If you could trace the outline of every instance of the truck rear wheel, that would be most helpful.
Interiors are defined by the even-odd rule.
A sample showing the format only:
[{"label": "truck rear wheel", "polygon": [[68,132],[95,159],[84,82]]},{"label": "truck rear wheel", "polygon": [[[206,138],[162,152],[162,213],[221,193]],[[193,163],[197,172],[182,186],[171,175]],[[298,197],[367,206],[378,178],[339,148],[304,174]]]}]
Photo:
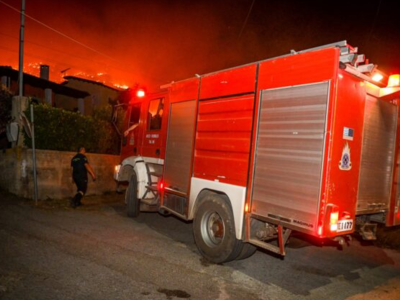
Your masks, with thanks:
[{"label": "truck rear wheel", "polygon": [[200,204],[195,215],[193,227],[195,241],[199,251],[208,261],[215,263],[221,263],[231,261],[237,258],[241,251],[244,244],[240,240],[236,239],[234,220],[232,210],[224,196],[214,195],[208,195]]},{"label": "truck rear wheel", "polygon": [[127,214],[130,217],[135,218],[139,216],[140,212],[140,199],[138,199],[137,194],[137,177],[135,172],[134,171],[130,177],[129,184],[129,185],[126,191]]}]

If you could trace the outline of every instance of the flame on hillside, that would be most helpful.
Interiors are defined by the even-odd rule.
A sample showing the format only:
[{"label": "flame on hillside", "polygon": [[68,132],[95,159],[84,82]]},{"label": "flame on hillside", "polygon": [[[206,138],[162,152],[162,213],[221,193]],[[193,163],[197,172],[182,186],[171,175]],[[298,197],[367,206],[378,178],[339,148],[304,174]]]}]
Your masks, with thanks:
[{"label": "flame on hillside", "polygon": [[[67,76],[72,76],[81,78],[101,83],[108,86],[123,90],[130,88],[127,84],[123,83],[116,83],[111,80],[110,74],[103,72],[98,72],[94,75],[81,71],[72,72],[68,69],[62,72],[57,72],[55,66],[49,65],[50,69],[50,80],[57,83],[61,83],[66,80],[63,78]],[[28,74],[33,76],[40,77],[40,65],[46,64],[42,62],[32,62],[24,65],[24,73]],[[11,67],[16,70],[18,70],[18,66],[12,65]]]}]

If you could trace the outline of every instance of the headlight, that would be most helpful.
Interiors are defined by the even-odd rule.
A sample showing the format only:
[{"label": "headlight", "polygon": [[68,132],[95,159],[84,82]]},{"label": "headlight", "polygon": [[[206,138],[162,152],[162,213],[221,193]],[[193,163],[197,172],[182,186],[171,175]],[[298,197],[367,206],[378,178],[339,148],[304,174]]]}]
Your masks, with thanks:
[{"label": "headlight", "polygon": [[114,168],[114,179],[117,180],[118,180],[119,170],[120,172],[121,165],[116,165]]}]

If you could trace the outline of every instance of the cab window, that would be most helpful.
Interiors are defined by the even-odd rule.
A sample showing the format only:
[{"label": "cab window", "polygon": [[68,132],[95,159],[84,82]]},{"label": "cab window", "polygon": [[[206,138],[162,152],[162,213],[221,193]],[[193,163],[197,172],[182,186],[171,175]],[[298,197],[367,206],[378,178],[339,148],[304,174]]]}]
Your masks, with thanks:
[{"label": "cab window", "polygon": [[149,109],[148,114],[148,129],[151,130],[160,130],[161,128],[162,118],[163,112],[164,98],[159,98],[150,101]]},{"label": "cab window", "polygon": [[133,105],[131,109],[130,119],[129,120],[129,124],[128,128],[133,125],[139,123],[140,116],[140,112],[141,104],[139,103],[134,105]]}]

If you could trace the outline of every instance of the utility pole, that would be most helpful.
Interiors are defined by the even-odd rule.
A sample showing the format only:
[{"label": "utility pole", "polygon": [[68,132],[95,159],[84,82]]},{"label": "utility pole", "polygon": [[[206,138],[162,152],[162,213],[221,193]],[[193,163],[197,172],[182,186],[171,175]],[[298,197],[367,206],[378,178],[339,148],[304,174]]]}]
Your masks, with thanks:
[{"label": "utility pole", "polygon": [[38,191],[37,174],[36,157],[35,138],[35,133],[34,129],[35,129],[34,117],[34,113],[33,104],[30,104],[31,122],[31,126],[32,146],[32,156],[33,168],[34,188],[34,195],[35,205],[37,205],[38,197]]},{"label": "utility pole", "polygon": [[23,56],[24,40],[24,36],[25,16],[25,0],[22,0],[21,13],[20,35],[19,54],[19,97],[23,97]]},{"label": "utility pole", "polygon": [[[19,56],[19,103],[23,102],[22,101],[23,93],[23,62],[24,46],[25,12],[25,0],[22,0],[21,7],[20,30]],[[35,203],[37,206],[38,194],[37,176],[36,159],[35,139],[34,128],[34,113],[33,106],[31,103],[30,108],[31,117],[32,131],[32,163],[33,167],[34,189],[34,197]]]}]

